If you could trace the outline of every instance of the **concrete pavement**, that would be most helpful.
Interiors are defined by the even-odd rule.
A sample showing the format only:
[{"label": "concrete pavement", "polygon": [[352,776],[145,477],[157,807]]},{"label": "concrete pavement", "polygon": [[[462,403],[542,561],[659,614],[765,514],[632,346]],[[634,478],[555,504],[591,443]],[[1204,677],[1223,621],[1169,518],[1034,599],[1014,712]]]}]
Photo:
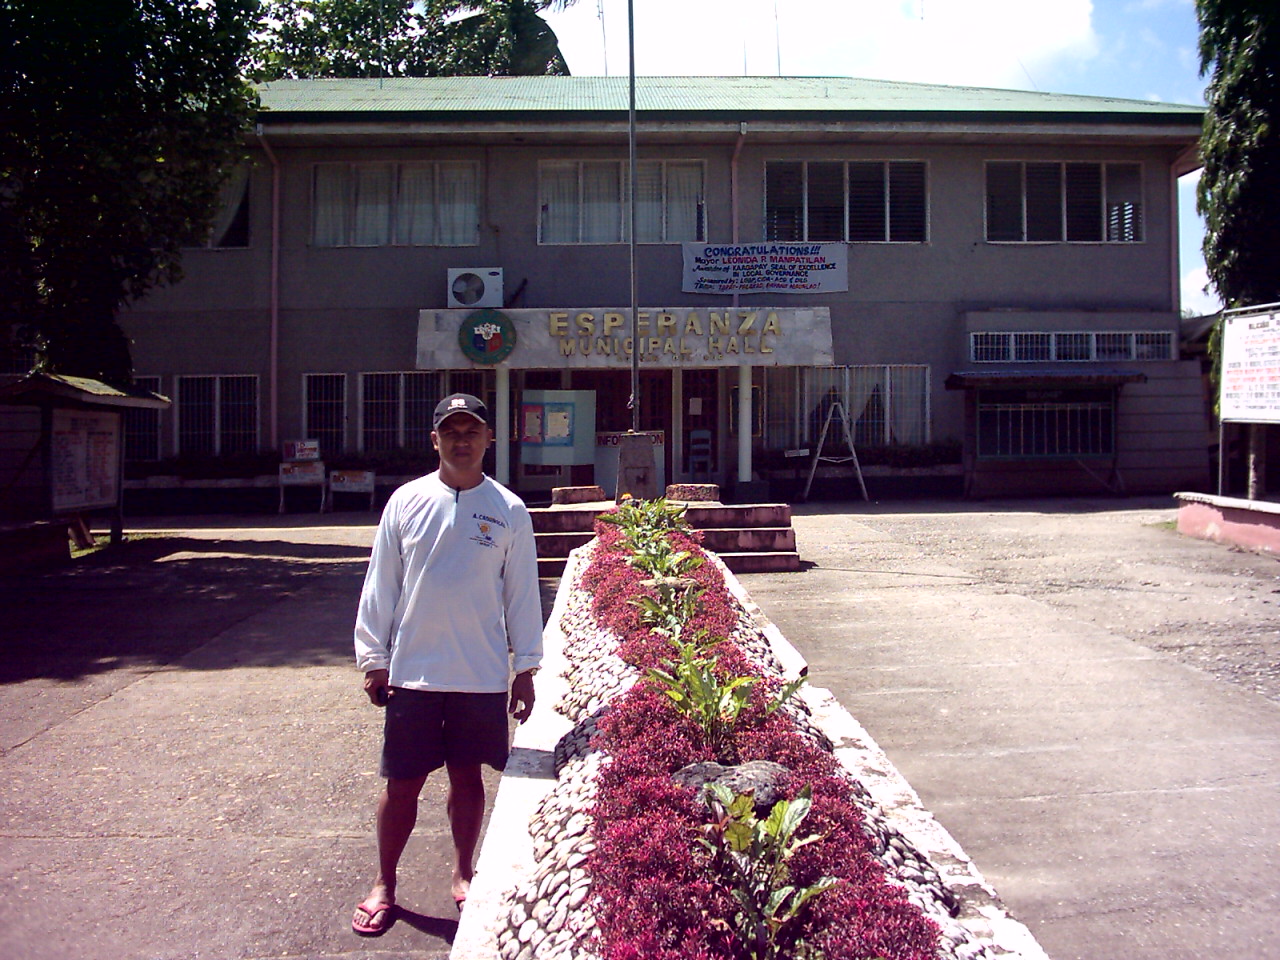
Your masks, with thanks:
[{"label": "concrete pavement", "polygon": [[[429,782],[418,830],[406,855],[400,898],[410,913],[382,940],[358,940],[349,931],[350,910],[370,880],[380,714],[361,699],[350,657],[350,624],[372,533],[367,514],[219,519],[152,535],[55,573],[0,581],[0,779],[0,955],[14,960],[230,958],[445,957],[455,930],[440,777]],[[1275,882],[1280,879],[1279,706],[1262,696],[1179,663],[1111,622],[1128,597],[1105,589],[1118,543],[1097,536],[1110,523],[1140,526],[1128,550],[1156,565],[1135,575],[1154,592],[1176,577],[1185,602],[1175,612],[1231,610],[1201,595],[1261,596],[1275,586],[1274,566],[1149,526],[1164,513],[1111,502],[1112,516],[1060,503],[1065,540],[1007,551],[999,563],[968,549],[993,529],[1043,531],[1055,514],[1016,505],[994,522],[988,505],[811,504],[797,509],[796,525],[807,572],[741,577],[753,597],[809,661],[815,685],[830,688],[872,735],[1054,960],[1280,956]],[[1025,588],[1008,573],[1038,563],[1061,579],[1056,595]],[[1088,585],[1070,580],[1068,546],[1077,541],[1096,551]]]},{"label": "concrete pavement", "polygon": [[[802,574],[741,576],[753,598],[809,661],[813,683],[829,688],[875,739],[1054,960],[1175,960],[1206,957],[1269,958],[1280,956],[1280,802],[1280,706],[1258,694],[1191,668],[1106,626],[1107,609],[1127,602],[1094,583],[1093,616],[1072,601],[1009,584],[970,541],[992,535],[984,505],[816,504],[798,508],[794,521],[802,557],[813,565]],[[1143,574],[1147,590],[1214,582],[1231,566],[1231,589],[1263,596],[1277,588],[1275,560],[1237,554],[1151,526],[1152,511],[1111,503],[1066,519],[1066,531],[1098,550],[1128,551],[1161,572]],[[1040,548],[1054,539],[1051,508],[1013,505],[1000,527],[1041,532]],[[1056,569],[1063,595],[1070,594],[1072,550],[1062,546]]]}]

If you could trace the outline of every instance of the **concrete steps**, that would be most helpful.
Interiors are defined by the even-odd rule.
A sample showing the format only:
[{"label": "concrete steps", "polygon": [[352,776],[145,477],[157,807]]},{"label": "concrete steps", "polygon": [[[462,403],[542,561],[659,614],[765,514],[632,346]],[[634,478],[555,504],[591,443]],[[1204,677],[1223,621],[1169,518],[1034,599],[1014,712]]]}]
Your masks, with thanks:
[{"label": "concrete steps", "polygon": [[[689,507],[685,517],[694,528],[703,531],[703,545],[720,556],[728,568],[735,573],[793,571],[800,568],[789,504],[728,504],[701,502]],[[595,515],[613,508],[612,500],[586,503],[560,504],[530,510],[534,528],[540,577],[560,576],[571,550],[592,539]]]}]

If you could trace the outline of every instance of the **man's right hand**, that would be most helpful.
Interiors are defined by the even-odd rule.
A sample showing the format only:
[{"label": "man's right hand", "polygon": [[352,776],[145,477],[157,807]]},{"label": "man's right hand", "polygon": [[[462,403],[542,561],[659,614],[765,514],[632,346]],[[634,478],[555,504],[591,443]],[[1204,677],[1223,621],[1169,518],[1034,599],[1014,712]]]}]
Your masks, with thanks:
[{"label": "man's right hand", "polygon": [[389,671],[385,669],[376,669],[366,672],[363,684],[363,689],[373,704],[379,706],[385,706],[389,692]]}]

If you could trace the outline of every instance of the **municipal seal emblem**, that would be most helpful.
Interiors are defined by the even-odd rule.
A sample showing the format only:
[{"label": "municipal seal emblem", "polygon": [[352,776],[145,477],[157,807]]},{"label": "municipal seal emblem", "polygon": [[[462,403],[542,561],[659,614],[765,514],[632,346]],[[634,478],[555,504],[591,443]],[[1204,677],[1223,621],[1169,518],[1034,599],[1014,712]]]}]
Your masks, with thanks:
[{"label": "municipal seal emblem", "polygon": [[516,330],[510,319],[496,310],[486,309],[469,314],[459,327],[459,343],[464,356],[475,362],[488,365],[500,363],[509,356],[516,346]]}]

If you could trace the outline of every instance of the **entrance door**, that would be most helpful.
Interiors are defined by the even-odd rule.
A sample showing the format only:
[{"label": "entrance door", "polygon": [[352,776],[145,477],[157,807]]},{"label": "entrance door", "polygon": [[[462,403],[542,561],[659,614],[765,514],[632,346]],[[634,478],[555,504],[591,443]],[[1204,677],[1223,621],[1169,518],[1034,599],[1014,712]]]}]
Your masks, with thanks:
[{"label": "entrance door", "polygon": [[684,449],[681,453],[681,470],[692,482],[715,482],[719,470],[718,415],[718,389],[719,371],[715,369],[682,371],[683,424]]},{"label": "entrance door", "polygon": [[[632,429],[632,412],[627,406],[631,391],[631,375],[629,370],[576,369],[571,372],[571,390],[595,390],[597,430],[603,432],[622,432]],[[674,477],[671,446],[672,424],[671,395],[671,370],[640,370],[640,407],[639,430],[644,431],[662,431],[665,436],[665,477]]]}]

